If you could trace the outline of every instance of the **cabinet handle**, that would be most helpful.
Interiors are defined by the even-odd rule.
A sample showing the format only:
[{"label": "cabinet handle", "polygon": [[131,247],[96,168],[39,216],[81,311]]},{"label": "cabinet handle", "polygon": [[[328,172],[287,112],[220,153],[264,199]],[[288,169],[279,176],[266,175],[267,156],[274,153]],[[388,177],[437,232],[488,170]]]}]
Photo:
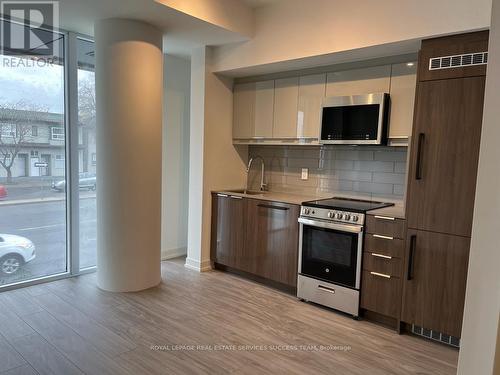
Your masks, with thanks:
[{"label": "cabinet handle", "polygon": [[413,278],[414,259],[414,255],[416,246],[417,235],[412,235],[410,239],[410,244],[409,257],[407,275],[407,280],[412,280]]},{"label": "cabinet handle", "polygon": [[376,272],[370,272],[371,275],[381,277],[390,279],[392,277],[389,275]]},{"label": "cabinet handle", "polygon": [[231,195],[230,198],[235,199],[243,199],[243,197],[239,196],[235,196]]},{"label": "cabinet handle", "polygon": [[335,294],[335,289],[326,287],[321,285],[318,285],[317,287],[319,290],[333,294]]},{"label": "cabinet handle", "polygon": [[390,217],[375,215],[374,217],[377,219],[392,221],[395,221],[395,218],[394,217]]},{"label": "cabinet handle", "polygon": [[380,258],[388,259],[392,259],[392,256],[389,256],[381,254],[375,253],[371,253],[372,256]]},{"label": "cabinet handle", "polygon": [[376,238],[384,239],[389,240],[394,240],[394,237],[386,236],[375,234],[371,235]]},{"label": "cabinet handle", "polygon": [[420,132],[418,140],[417,157],[416,172],[415,179],[417,180],[421,180],[422,178],[422,162],[423,150],[425,139],[425,134]]},{"label": "cabinet handle", "polygon": [[285,211],[290,209],[287,207],[278,206],[265,204],[258,204],[258,207],[266,208],[271,209],[281,210]]},{"label": "cabinet handle", "polygon": [[217,196],[220,197],[228,197],[228,195],[227,194],[217,193]]}]

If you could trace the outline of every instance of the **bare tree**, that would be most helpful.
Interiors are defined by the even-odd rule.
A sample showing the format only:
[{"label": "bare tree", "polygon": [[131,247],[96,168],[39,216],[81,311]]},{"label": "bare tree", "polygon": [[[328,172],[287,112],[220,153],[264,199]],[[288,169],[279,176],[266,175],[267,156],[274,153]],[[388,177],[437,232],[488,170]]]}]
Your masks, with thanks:
[{"label": "bare tree", "polygon": [[12,167],[17,156],[22,147],[25,147],[32,139],[32,126],[37,124],[48,111],[48,108],[22,100],[15,103],[9,104],[0,104],[0,165],[6,170],[7,176],[7,183],[12,183]]},{"label": "bare tree", "polygon": [[95,126],[96,109],[95,86],[95,82],[92,78],[87,78],[79,81],[78,99],[79,105],[79,117],[81,125],[86,126]]}]

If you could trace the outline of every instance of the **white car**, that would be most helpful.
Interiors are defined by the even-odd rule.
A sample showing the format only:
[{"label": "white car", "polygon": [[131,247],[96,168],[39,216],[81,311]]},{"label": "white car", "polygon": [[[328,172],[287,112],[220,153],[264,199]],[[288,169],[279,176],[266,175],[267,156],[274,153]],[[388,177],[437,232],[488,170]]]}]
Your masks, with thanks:
[{"label": "white car", "polygon": [[0,234],[0,276],[6,276],[14,274],[25,264],[33,260],[36,257],[34,244],[28,239],[20,236],[7,234]]}]

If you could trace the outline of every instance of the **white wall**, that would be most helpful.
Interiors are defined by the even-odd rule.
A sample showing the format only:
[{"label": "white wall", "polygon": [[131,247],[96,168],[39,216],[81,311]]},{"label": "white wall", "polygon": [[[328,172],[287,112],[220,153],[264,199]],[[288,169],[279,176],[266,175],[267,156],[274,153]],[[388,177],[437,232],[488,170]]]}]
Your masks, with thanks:
[{"label": "white wall", "polygon": [[255,36],[247,42],[219,47],[215,50],[215,71],[225,71],[257,65],[353,50],[365,47],[423,38],[438,35],[489,27],[490,20],[491,0],[427,0],[411,1],[389,0],[380,1],[366,0],[351,1],[329,0],[286,0],[270,6],[255,9]]},{"label": "white wall", "polygon": [[169,55],[165,55],[164,64],[164,104],[162,174],[162,260],[186,254],[187,244],[188,209],[189,165],[189,140],[190,98],[190,61]]},{"label": "white wall", "polygon": [[232,144],[232,113],[233,105],[232,80],[219,77],[212,72],[210,48],[202,47],[194,50],[191,59],[191,111],[190,140],[190,169],[189,202],[188,255],[186,261],[186,267],[200,271],[210,270],[211,191],[219,189],[240,188],[246,186],[246,174],[245,169],[248,150],[245,146],[236,149]]},{"label": "white wall", "polygon": [[469,266],[461,346],[458,369],[458,374],[493,374],[498,329],[500,308],[500,248],[499,244],[500,212],[500,169],[498,165],[500,158],[500,149],[497,144],[500,139],[500,127],[497,122],[500,117],[500,92],[498,88],[498,83],[500,79],[500,0],[494,0],[489,46],[489,59],[487,71],[486,91],[483,122],[478,176],[471,248]]}]

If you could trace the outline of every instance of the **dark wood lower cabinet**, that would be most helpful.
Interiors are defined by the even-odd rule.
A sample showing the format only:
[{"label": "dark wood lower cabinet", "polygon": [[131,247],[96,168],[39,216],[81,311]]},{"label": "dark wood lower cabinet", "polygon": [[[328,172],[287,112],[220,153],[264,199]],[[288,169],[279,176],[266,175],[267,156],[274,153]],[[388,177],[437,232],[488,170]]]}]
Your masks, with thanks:
[{"label": "dark wood lower cabinet", "polygon": [[301,208],[297,205],[255,199],[213,194],[212,203],[212,227],[211,258],[213,262],[269,280],[291,287],[296,287],[297,279],[298,244],[298,218]]},{"label": "dark wood lower cabinet", "polygon": [[377,320],[381,322],[381,316],[388,318],[387,324],[395,327],[399,332],[399,326],[401,307],[403,264],[406,225],[404,220],[395,218],[376,216],[370,214],[366,215],[366,229],[362,267],[363,269],[362,277],[360,306],[365,312],[377,314]]},{"label": "dark wood lower cabinet", "polygon": [[401,302],[401,280],[397,277],[387,277],[381,276],[373,271],[363,270],[362,276],[361,297],[361,307],[364,309],[393,318],[397,319],[399,318]]},{"label": "dark wood lower cabinet", "polygon": [[262,277],[291,286],[296,286],[297,280],[298,240],[298,219],[300,208],[296,205],[249,199],[247,203],[247,236],[246,245],[249,250],[245,251],[252,254],[253,259],[251,272]]},{"label": "dark wood lower cabinet", "polygon": [[407,236],[407,251],[405,263],[405,277],[403,287],[402,321],[417,325],[460,338],[465,295],[470,242],[470,238],[416,230],[408,229]]},{"label": "dark wood lower cabinet", "polygon": [[245,253],[246,207],[246,202],[242,199],[225,195],[220,195],[214,194],[212,198],[212,213],[211,256],[212,260],[230,267],[247,270],[249,261]]}]

